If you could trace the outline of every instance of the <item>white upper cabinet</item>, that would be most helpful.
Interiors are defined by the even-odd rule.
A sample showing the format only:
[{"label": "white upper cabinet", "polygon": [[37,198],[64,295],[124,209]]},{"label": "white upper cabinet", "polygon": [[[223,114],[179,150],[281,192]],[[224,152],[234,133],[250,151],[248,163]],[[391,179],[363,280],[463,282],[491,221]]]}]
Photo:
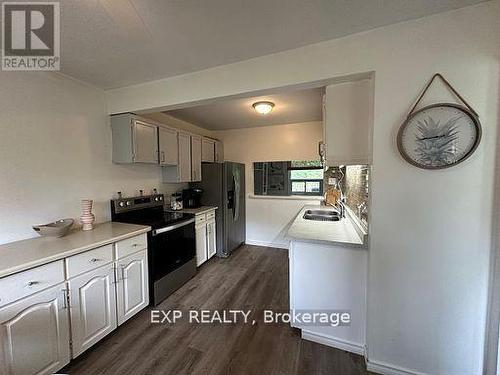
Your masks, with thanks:
[{"label": "white upper cabinet", "polygon": [[118,163],[141,163],[158,164],[158,133],[157,126],[132,114],[124,114],[111,117],[112,136],[113,148],[113,162]]},{"label": "white upper cabinet", "polygon": [[53,287],[32,295],[0,309],[0,369],[0,374],[19,375],[39,375],[52,374],[67,364],[70,358],[69,335],[68,307],[64,292],[66,288],[64,282]]},{"label": "white upper cabinet", "polygon": [[160,165],[177,165],[179,156],[178,155],[178,132],[172,129],[167,128],[159,126],[158,129],[159,151],[159,161]]},{"label": "white upper cabinet", "polygon": [[111,115],[112,140],[113,144],[113,163],[139,163],[156,164],[163,167],[163,179],[165,183],[172,183],[201,181],[202,177],[201,168],[202,162],[224,162],[222,142],[183,131],[174,129],[165,125],[131,114]]},{"label": "white upper cabinet", "polygon": [[163,181],[167,183],[190,182],[192,174],[191,149],[191,135],[187,133],[179,132],[178,137],[178,161],[177,165],[173,166],[167,166],[163,167]]},{"label": "white upper cabinet", "polygon": [[134,148],[133,161],[136,163],[145,163],[158,164],[158,150],[157,127],[154,125],[139,121],[133,121],[133,144]]},{"label": "white upper cabinet", "polygon": [[191,137],[191,156],[192,172],[191,181],[201,181],[202,177],[201,173],[202,155],[202,137],[193,135]]},{"label": "white upper cabinet", "polygon": [[214,161],[217,163],[223,163],[224,161],[224,153],[223,144],[221,141],[217,140],[216,142],[215,140],[215,150]]},{"label": "white upper cabinet", "polygon": [[372,160],[372,139],[373,117],[373,79],[368,79],[359,81],[327,86],[324,101],[324,139],[327,165],[332,166],[336,165],[371,164]]},{"label": "white upper cabinet", "polygon": [[179,182],[187,182],[191,181],[191,138],[189,134],[179,134],[179,175],[180,177]]},{"label": "white upper cabinet", "polygon": [[214,162],[215,160],[215,140],[207,138],[203,138],[202,141],[202,162]]}]

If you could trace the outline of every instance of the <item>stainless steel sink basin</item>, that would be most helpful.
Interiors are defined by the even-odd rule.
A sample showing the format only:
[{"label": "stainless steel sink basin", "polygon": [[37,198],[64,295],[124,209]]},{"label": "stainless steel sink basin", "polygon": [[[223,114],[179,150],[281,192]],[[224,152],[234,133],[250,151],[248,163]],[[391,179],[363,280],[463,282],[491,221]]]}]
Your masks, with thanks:
[{"label": "stainless steel sink basin", "polygon": [[341,216],[339,212],[330,210],[306,210],[303,216],[303,218],[307,220],[322,221],[339,221],[341,220]]}]

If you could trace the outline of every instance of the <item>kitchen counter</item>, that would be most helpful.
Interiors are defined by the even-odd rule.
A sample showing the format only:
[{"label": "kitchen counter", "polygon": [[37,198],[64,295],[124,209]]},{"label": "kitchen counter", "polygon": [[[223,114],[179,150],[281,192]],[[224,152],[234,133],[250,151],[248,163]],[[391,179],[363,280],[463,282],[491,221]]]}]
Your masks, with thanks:
[{"label": "kitchen counter", "polygon": [[114,222],[108,222],[95,225],[94,229],[90,231],[74,230],[65,236],[60,238],[46,237],[40,237],[9,243],[4,245],[0,245],[0,278],[54,261],[118,241],[141,234],[146,233],[152,229],[149,226],[137,225]]},{"label": "kitchen counter", "polygon": [[188,208],[180,210],[175,211],[169,208],[166,209],[166,211],[174,212],[178,212],[192,214],[196,215],[203,214],[210,211],[217,209],[219,208],[215,206],[200,206],[202,207],[194,208]]},{"label": "kitchen counter", "polygon": [[303,216],[306,210],[322,210],[331,211],[336,210],[333,208],[321,206],[308,205],[301,209],[288,231],[287,235],[288,239],[310,242],[328,243],[346,245],[358,247],[364,247],[366,244],[366,233],[360,234],[351,220],[348,215],[339,221],[317,221],[304,219]]}]

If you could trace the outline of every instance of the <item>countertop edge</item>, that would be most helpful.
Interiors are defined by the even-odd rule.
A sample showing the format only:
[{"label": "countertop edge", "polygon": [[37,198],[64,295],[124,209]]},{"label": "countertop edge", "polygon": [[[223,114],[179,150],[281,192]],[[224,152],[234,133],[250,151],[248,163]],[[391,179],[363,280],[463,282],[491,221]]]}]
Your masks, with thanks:
[{"label": "countertop edge", "polygon": [[295,241],[296,242],[301,242],[314,244],[331,245],[335,245],[347,247],[356,248],[362,250],[367,250],[367,245],[363,243],[359,243],[340,241],[327,240],[317,239],[308,239],[299,237],[289,236],[287,237],[291,242]]},{"label": "countertop edge", "polygon": [[119,241],[141,234],[149,232],[152,228],[148,226],[143,226],[144,228],[135,230],[128,233],[97,242],[81,247],[62,252],[55,255],[46,257],[17,266],[4,270],[0,270],[0,278],[6,277],[18,273],[53,262],[97,248]]}]

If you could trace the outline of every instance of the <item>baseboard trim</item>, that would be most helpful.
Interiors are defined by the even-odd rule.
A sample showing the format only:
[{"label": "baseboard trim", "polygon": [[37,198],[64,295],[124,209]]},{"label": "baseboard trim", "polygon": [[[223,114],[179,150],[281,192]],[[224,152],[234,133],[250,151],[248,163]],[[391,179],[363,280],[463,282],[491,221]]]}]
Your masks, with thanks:
[{"label": "baseboard trim", "polygon": [[421,372],[404,368],[387,363],[383,362],[372,361],[368,360],[366,363],[368,371],[374,372],[379,374],[390,375],[428,375],[428,374]]},{"label": "baseboard trim", "polygon": [[248,238],[245,242],[245,244],[250,245],[266,247],[269,247],[283,249],[289,249],[289,244],[280,243],[274,242],[261,241],[255,240],[248,240]]},{"label": "baseboard trim", "polygon": [[321,344],[339,349],[357,354],[364,356],[365,353],[364,346],[351,342],[343,340],[335,339],[331,337],[312,332],[302,329],[301,335],[302,339],[315,342]]}]

